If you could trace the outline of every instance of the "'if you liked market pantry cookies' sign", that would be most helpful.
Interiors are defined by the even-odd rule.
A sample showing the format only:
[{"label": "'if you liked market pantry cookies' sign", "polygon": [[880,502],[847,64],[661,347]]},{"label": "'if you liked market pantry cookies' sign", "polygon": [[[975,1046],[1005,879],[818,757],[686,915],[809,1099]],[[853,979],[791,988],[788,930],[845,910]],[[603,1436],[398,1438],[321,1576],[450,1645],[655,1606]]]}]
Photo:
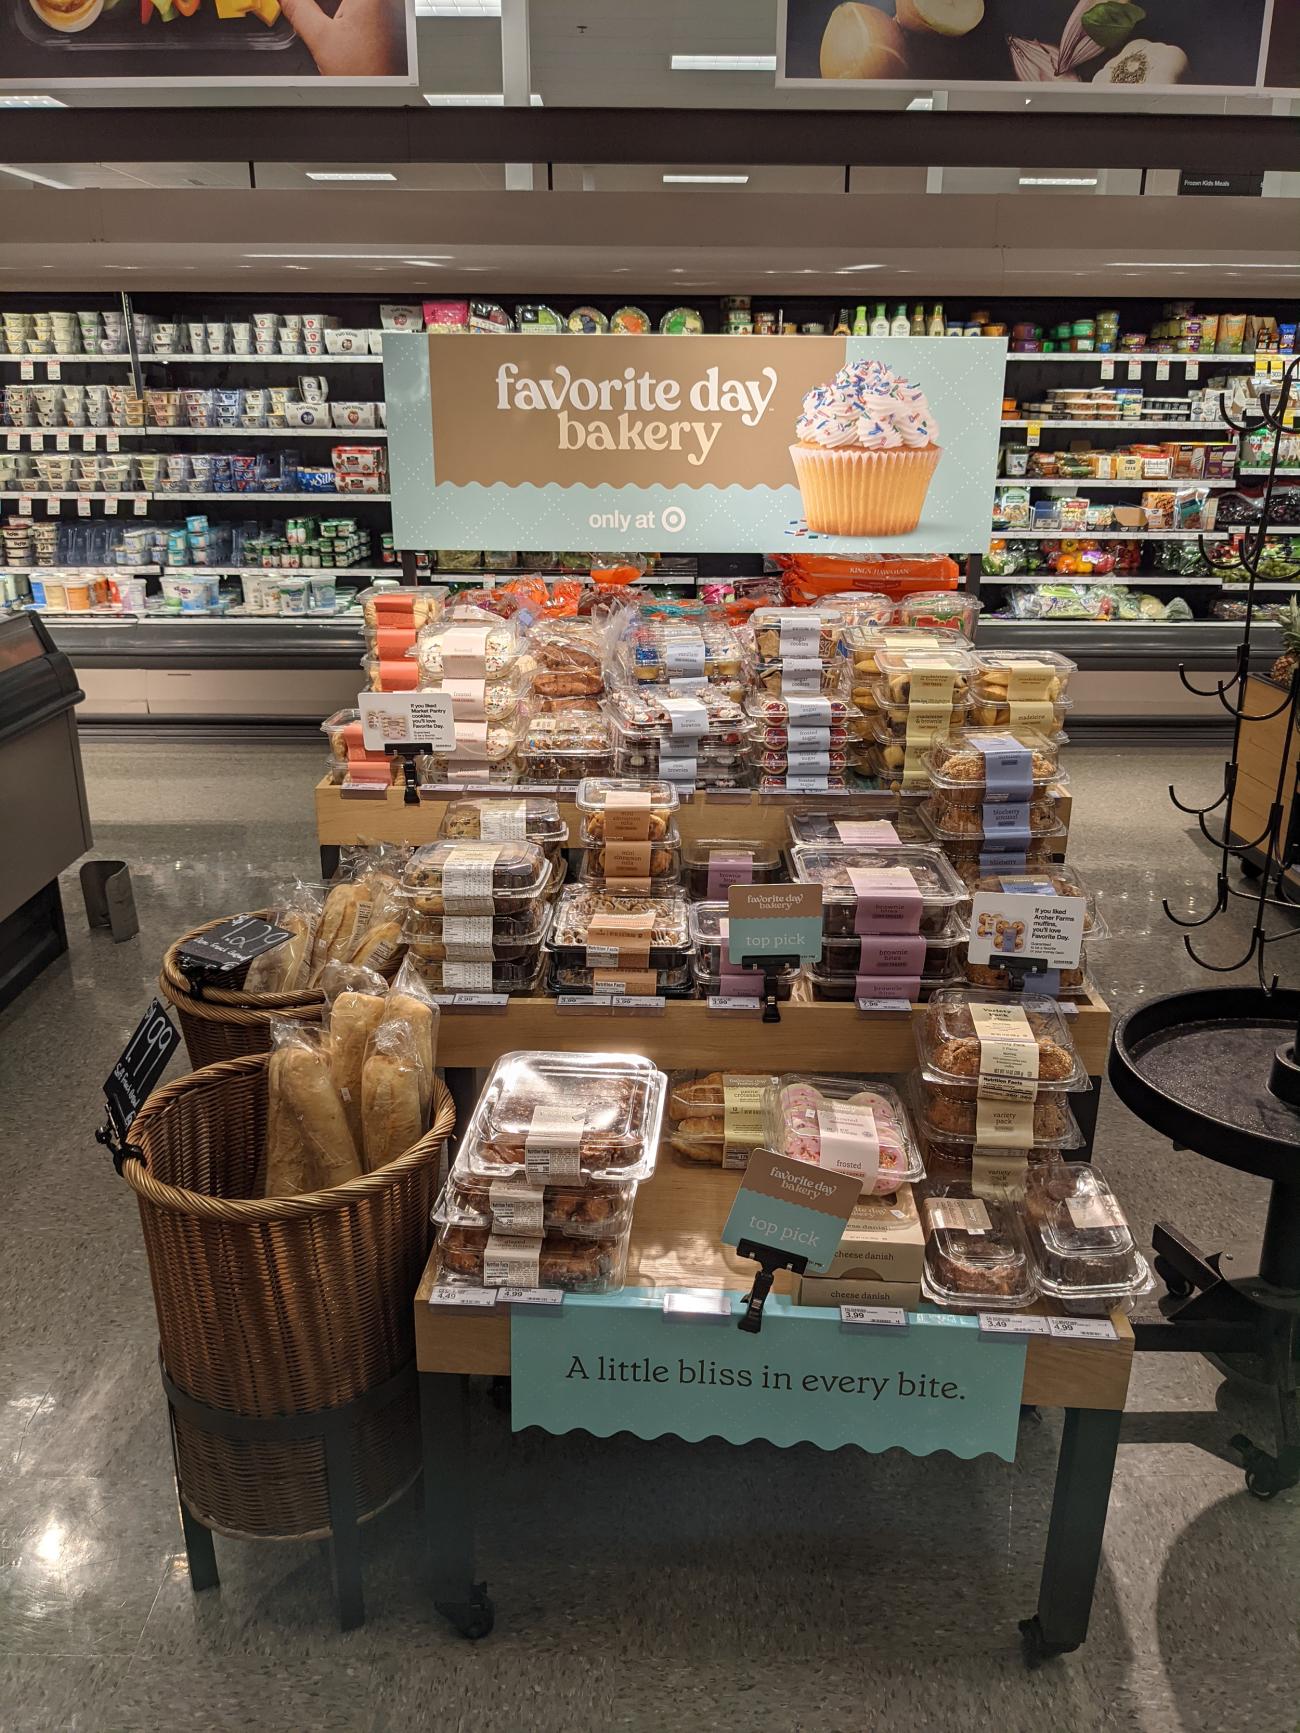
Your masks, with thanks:
[{"label": "'if you liked market pantry cookies' sign", "polygon": [[516,335],[473,337],[386,333],[384,359],[395,538],[398,547],[554,547],[687,552],[812,549],[829,552],[987,549],[1003,385],[1006,340],[932,338]]}]

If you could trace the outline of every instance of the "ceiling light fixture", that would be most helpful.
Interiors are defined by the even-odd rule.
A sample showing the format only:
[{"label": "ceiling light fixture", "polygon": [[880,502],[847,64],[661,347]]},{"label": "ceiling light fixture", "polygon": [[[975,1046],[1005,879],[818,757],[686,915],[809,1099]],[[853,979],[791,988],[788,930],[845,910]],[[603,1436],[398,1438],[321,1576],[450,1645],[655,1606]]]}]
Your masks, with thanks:
[{"label": "ceiling light fixture", "polygon": [[[403,263],[428,264],[429,259],[410,259],[387,253],[355,252],[255,252],[242,255],[243,258],[265,260],[380,260],[391,264]],[[455,256],[447,255],[433,258],[450,259]]]},{"label": "ceiling light fixture", "polygon": [[1019,176],[1019,186],[1097,186],[1099,177],[1044,176]]},{"label": "ceiling light fixture", "polygon": [[395,182],[397,177],[390,172],[341,172],[307,171],[306,178],[316,182]]},{"label": "ceiling light fixture", "polygon": [[72,184],[54,179],[35,172],[10,165],[0,164],[0,174],[5,174],[58,190],[73,190]]},{"label": "ceiling light fixture", "polygon": [[749,55],[727,54],[718,55],[696,54],[673,54],[669,57],[672,71],[695,71],[774,72],[776,68],[776,55]]},{"label": "ceiling light fixture", "polygon": [[416,0],[415,13],[417,17],[499,17],[502,11],[501,0]]},{"label": "ceiling light fixture", "polygon": [[62,108],[67,107],[66,103],[48,94],[41,93],[29,95],[0,95],[0,108],[27,109]]},{"label": "ceiling light fixture", "polygon": [[882,263],[864,263],[846,267],[837,268],[834,274],[850,274],[855,272],[875,270],[883,268]]},{"label": "ceiling light fixture", "polygon": [[733,175],[727,174],[666,174],[661,175],[662,184],[747,184],[750,177],[746,174]]},{"label": "ceiling light fixture", "polygon": [[[422,93],[424,102],[431,106],[472,107],[505,107],[504,93],[427,93]],[[531,107],[539,108],[544,106],[542,97],[536,93],[531,93],[529,101]]]}]

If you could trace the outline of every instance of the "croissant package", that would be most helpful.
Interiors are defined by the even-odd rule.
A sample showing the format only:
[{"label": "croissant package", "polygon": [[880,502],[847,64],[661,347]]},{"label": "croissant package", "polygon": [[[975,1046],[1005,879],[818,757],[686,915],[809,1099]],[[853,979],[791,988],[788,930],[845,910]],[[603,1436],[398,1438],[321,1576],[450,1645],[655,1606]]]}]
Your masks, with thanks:
[{"label": "croissant package", "polygon": [[243,991],[252,994],[288,993],[306,990],[309,983],[313,945],[322,911],[322,898],[315,887],[299,882],[291,896],[271,911],[272,923],[292,934],[288,941],[260,954],[250,963],[243,982]]}]

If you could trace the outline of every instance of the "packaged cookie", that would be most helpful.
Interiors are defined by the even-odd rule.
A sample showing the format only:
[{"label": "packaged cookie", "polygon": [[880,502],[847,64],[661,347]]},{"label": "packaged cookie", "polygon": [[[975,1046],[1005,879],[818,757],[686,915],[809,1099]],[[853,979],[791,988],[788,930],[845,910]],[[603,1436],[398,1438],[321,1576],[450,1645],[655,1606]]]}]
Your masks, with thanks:
[{"label": "packaged cookie", "polygon": [[462,680],[501,681],[509,674],[521,652],[521,642],[515,623],[475,610],[452,609],[435,624],[422,628],[417,639],[416,658],[420,683]]},{"label": "packaged cookie", "polygon": [[566,886],[556,899],[549,939],[550,950],[559,963],[572,966],[670,969],[690,961],[692,951],[687,900],[678,889],[648,896],[624,895],[584,884]]},{"label": "packaged cookie", "polygon": [[416,849],[402,871],[401,886],[410,911],[426,915],[489,915],[517,912],[534,903],[545,891],[553,869],[543,849],[535,842],[467,843],[444,840]]},{"label": "packaged cookie", "polygon": [[1154,1283],[1148,1264],[1137,1249],[1122,1208],[1104,1176],[1090,1164],[1057,1162],[1034,1169],[1029,1176],[1025,1201],[1025,1219],[1041,1292],[1060,1302],[1067,1314],[1104,1317],[1116,1309],[1131,1310],[1136,1298],[1152,1290]]},{"label": "packaged cookie", "polygon": [[677,1157],[686,1164],[744,1169],[753,1150],[761,1144],[764,1135],[763,1104],[766,1091],[778,1081],[770,1074],[739,1071],[676,1072],[670,1080],[665,1141]]},{"label": "packaged cookie", "polygon": [[493,1230],[449,1224],[441,1226],[436,1241],[440,1278],[455,1277],[487,1287],[559,1288],[569,1292],[594,1294],[617,1291],[624,1285],[628,1243],[627,1233],[613,1240],[598,1240],[555,1233],[526,1237],[501,1234]]},{"label": "packaged cookie", "polygon": [[626,674],[638,685],[700,680],[722,684],[739,697],[743,692],[748,659],[734,630],[724,622],[705,619],[694,621],[637,618],[627,630],[618,648],[619,662]]},{"label": "packaged cookie", "polygon": [[1019,727],[1000,729],[963,729],[933,738],[925,758],[933,789],[954,801],[1028,800],[1060,776],[1059,751],[1055,744],[1037,731]]},{"label": "packaged cookie", "polygon": [[585,843],[613,841],[661,841],[668,836],[672,818],[680,803],[676,787],[668,780],[661,778],[596,777],[583,779],[576,790],[575,803],[582,815],[581,840]]},{"label": "packaged cookie", "polygon": [[1069,685],[1077,665],[1056,651],[1036,649],[1030,653],[1001,650],[975,652],[971,684],[974,697],[1017,706],[1017,712],[1012,718],[1013,724],[1026,723],[1031,726],[1042,726],[1033,721],[1032,713],[1018,707],[1049,705],[1066,697]]},{"label": "packaged cookie", "polygon": [[418,963],[516,961],[534,954],[546,936],[551,916],[551,904],[542,896],[515,913],[471,915],[435,915],[411,914],[405,927],[409,950]]},{"label": "packaged cookie", "polygon": [[526,1176],[489,1179],[477,1178],[459,1158],[433,1211],[433,1220],[440,1224],[517,1236],[558,1233],[573,1238],[608,1240],[622,1236],[631,1224],[638,1183],[609,1181],[582,1186],[530,1185]]},{"label": "packaged cookie", "polygon": [[977,1197],[969,1186],[955,1185],[922,1199],[921,1213],[927,1236],[921,1292],[932,1303],[964,1311],[1016,1310],[1031,1305],[1037,1294],[1037,1283],[1025,1236],[1014,1206],[1000,1199]]},{"label": "packaged cookie", "polygon": [[640,895],[660,894],[677,888],[681,882],[681,842],[673,828],[665,837],[657,841],[606,841],[588,844],[583,851],[578,868],[578,884],[623,894]]},{"label": "packaged cookie", "polygon": [[634,1054],[518,1051],[500,1056],[493,1066],[463,1137],[461,1154],[470,1173],[488,1179],[506,1172],[526,1172],[533,1183],[584,1184],[593,1179],[645,1180],[653,1172],[666,1093],[666,1079],[650,1061]]},{"label": "packaged cookie", "polygon": [[805,694],[755,691],[750,693],[745,703],[746,714],[754,721],[784,726],[788,729],[820,729],[835,726],[850,727],[855,714],[854,709],[843,692]]},{"label": "packaged cookie", "polygon": [[568,828],[553,798],[528,794],[513,798],[482,796],[465,796],[448,801],[439,828],[439,837],[456,840],[498,842],[534,841],[550,851],[564,847],[568,839]]},{"label": "packaged cookie", "polygon": [[1081,946],[1078,966],[1049,968],[1044,970],[1012,970],[994,954],[986,963],[972,963],[968,957],[969,928],[963,926],[954,943],[955,970],[971,986],[1009,992],[1027,991],[1053,998],[1085,998],[1088,993],[1088,973],[1086,949]]},{"label": "packaged cookie", "polygon": [[557,713],[530,713],[523,724],[517,749],[517,757],[522,775],[533,782],[576,783],[589,776],[609,775],[613,762],[612,736],[608,719],[598,712],[561,712]]},{"label": "packaged cookie", "polygon": [[916,933],[933,938],[948,932],[955,910],[964,899],[964,890],[940,849],[930,846],[903,844],[881,848],[833,846],[793,848],[790,857],[793,882],[821,884],[823,899],[823,932],[829,937],[855,937],[867,932]]},{"label": "packaged cookie", "polygon": [[546,991],[554,996],[640,996],[682,999],[694,996],[695,985],[691,965],[683,963],[667,969],[639,968],[618,963],[600,968],[557,963],[552,959],[546,975]]},{"label": "packaged cookie", "polygon": [[880,677],[876,689],[880,703],[937,706],[950,706],[968,693],[973,662],[972,653],[950,641],[936,641],[923,647],[903,647],[896,641],[887,640],[876,652],[875,660]]},{"label": "packaged cookie", "polygon": [[795,1159],[860,1177],[863,1193],[891,1193],[903,1182],[924,1178],[924,1170],[903,1101],[889,1084],[855,1077],[785,1074],[766,1091],[764,1099],[764,1145]]},{"label": "packaged cookie", "polygon": [[835,608],[759,606],[749,617],[758,659],[762,664],[813,659],[828,663],[842,654],[845,623],[843,614]]}]

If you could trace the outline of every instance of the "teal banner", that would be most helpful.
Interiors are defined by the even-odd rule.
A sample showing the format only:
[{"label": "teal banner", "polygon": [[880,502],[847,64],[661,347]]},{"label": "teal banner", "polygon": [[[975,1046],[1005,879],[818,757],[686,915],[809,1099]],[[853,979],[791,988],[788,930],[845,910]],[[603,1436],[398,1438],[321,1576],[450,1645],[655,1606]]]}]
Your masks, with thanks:
[{"label": "teal banner", "polygon": [[385,333],[383,349],[395,541],[399,548],[814,553],[979,552],[988,548],[1004,380],[1006,338],[751,336]]},{"label": "teal banner", "polygon": [[[625,1431],[647,1439],[673,1434],[690,1442],[716,1436],[736,1444],[762,1439],[784,1447],[808,1441],[828,1450],[852,1444],[873,1453],[896,1447],[923,1456],[942,1449],[965,1459],[988,1453],[1014,1459],[1026,1343],[981,1337],[975,1319],[948,1314],[946,1328],[919,1328],[919,1315],[909,1315],[909,1330],[876,1334],[841,1328],[838,1312],[769,1298],[760,1334],[746,1335],[730,1324],[665,1320],[661,1292],[631,1288],[613,1296],[568,1296],[558,1316],[535,1317],[517,1310],[511,1320],[512,1423],[516,1430],[535,1425],[556,1434],[580,1429],[602,1437]],[[736,1295],[734,1317],[744,1309]]]}]

